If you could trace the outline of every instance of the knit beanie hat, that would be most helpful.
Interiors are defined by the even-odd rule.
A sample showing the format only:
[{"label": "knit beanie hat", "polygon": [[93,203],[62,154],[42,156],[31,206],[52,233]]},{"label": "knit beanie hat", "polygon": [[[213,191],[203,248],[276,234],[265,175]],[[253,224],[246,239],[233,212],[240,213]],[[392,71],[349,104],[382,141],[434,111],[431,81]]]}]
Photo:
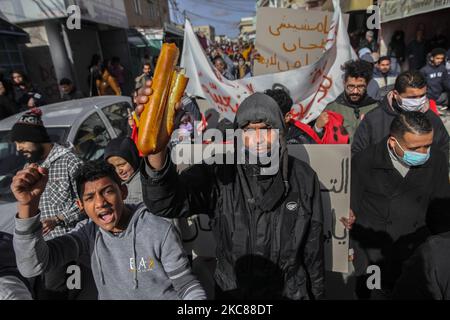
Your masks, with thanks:
[{"label": "knit beanie hat", "polygon": [[26,142],[43,143],[47,143],[51,142],[46,129],[43,124],[41,117],[42,117],[42,112],[39,108],[34,108],[21,116],[12,129],[11,136],[11,140],[14,142]]}]

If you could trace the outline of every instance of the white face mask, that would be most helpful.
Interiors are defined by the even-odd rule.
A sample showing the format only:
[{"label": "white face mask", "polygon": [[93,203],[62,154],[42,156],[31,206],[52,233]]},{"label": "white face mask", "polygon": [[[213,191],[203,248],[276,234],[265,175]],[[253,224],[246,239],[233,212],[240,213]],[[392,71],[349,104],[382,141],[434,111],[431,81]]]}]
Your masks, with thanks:
[{"label": "white face mask", "polygon": [[405,98],[401,98],[401,105],[399,102],[399,107],[406,111],[422,111],[428,101],[428,99],[426,95],[422,97],[414,99]]}]

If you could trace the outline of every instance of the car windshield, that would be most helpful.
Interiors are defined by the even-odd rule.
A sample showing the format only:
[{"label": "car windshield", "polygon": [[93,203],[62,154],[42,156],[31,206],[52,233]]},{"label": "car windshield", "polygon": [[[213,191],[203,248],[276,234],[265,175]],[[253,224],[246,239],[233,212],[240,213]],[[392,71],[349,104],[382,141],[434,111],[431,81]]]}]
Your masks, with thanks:
[{"label": "car windshield", "polygon": [[[15,144],[11,142],[10,137],[11,131],[0,131],[0,203],[11,202],[15,201],[10,189],[10,185],[15,174],[24,167],[26,160],[25,158],[17,152]],[[56,142],[65,146],[67,136],[70,128],[62,127],[55,127],[51,128],[46,128],[52,142]]]}]

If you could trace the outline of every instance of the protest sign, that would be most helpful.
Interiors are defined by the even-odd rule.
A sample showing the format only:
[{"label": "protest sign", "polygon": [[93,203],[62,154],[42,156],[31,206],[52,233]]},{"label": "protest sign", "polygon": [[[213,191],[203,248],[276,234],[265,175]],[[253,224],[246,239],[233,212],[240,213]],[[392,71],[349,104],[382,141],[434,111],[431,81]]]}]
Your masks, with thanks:
[{"label": "protest sign", "polygon": [[275,84],[280,84],[286,87],[289,91],[294,103],[292,114],[295,119],[308,123],[316,119],[327,105],[343,92],[342,65],[347,61],[357,57],[350,44],[345,24],[339,5],[339,1],[334,0],[335,10],[332,21],[329,25],[325,51],[318,61],[298,69],[264,75],[232,81],[226,79],[213,67],[211,62],[205,54],[188,20],[185,26],[185,38],[181,64],[190,80],[187,90],[189,94],[205,98],[218,113],[232,121],[242,101],[251,94],[271,89]]},{"label": "protest sign", "polygon": [[259,8],[257,13],[256,36],[255,47],[260,55],[260,59],[255,60],[254,70],[254,74],[258,75],[281,72],[299,68],[318,61],[325,51],[328,35],[333,16],[331,12],[315,10],[313,11],[285,9],[265,8]]}]

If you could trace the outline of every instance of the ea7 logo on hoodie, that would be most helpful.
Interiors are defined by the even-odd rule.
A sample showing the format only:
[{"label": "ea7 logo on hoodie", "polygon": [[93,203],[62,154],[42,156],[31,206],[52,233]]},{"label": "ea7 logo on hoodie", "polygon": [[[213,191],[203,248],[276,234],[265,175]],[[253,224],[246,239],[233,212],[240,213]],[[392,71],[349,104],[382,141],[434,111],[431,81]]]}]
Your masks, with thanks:
[{"label": "ea7 logo on hoodie", "polygon": [[153,270],[155,265],[154,260],[151,258],[147,258],[146,260],[143,256],[139,261],[138,259],[138,264],[136,267],[136,262],[134,258],[130,258],[130,271],[133,272],[148,272]]}]

